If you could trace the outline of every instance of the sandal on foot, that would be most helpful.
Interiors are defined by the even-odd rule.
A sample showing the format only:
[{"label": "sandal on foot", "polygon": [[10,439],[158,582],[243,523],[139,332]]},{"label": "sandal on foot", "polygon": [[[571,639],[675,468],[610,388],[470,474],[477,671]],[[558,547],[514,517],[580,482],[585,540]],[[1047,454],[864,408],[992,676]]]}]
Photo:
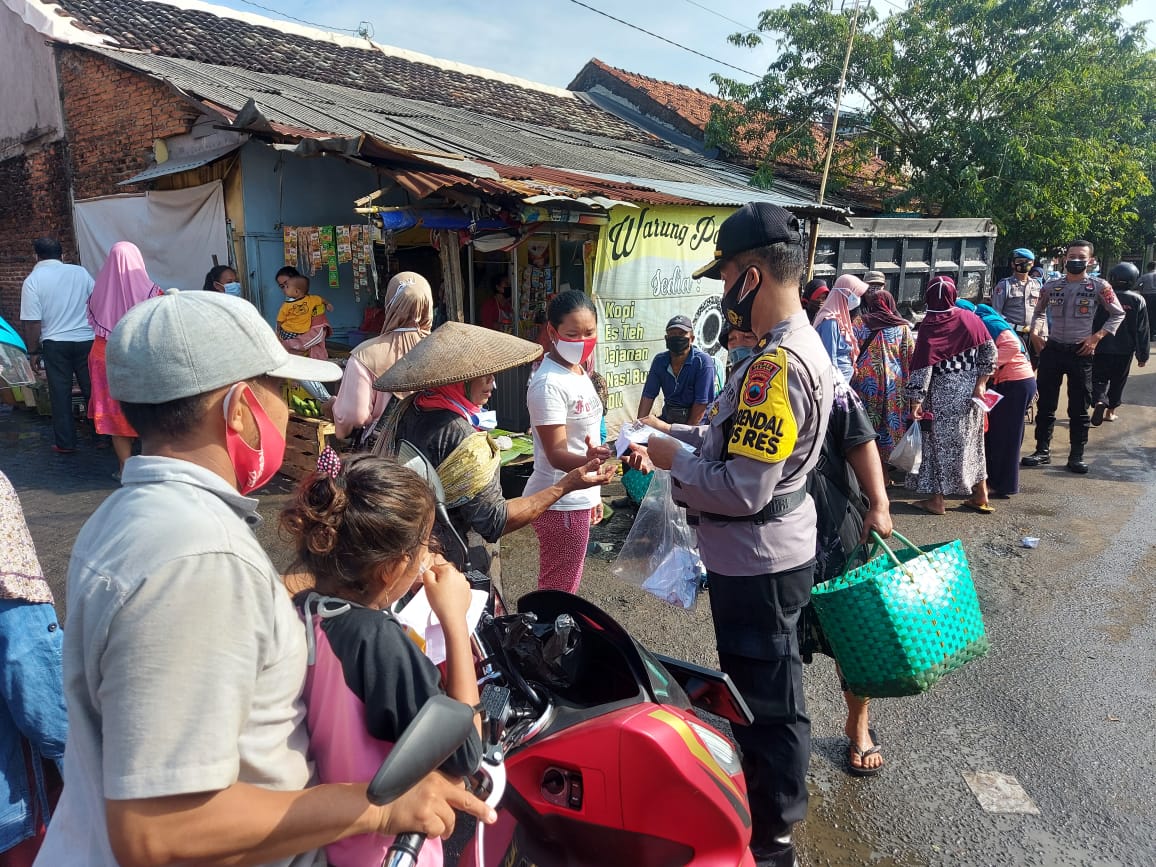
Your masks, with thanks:
[{"label": "sandal on foot", "polygon": [[962,507],[981,514],[993,514],[996,510],[989,503],[980,503],[970,500],[966,500],[961,503]]},{"label": "sandal on foot", "polygon": [[921,500],[919,501],[912,501],[909,505],[916,509],[935,516],[943,516],[946,512],[933,510],[930,506],[930,501],[926,500]]},{"label": "sandal on foot", "polygon": [[[848,772],[854,776],[865,777],[878,775],[886,765],[886,761],[875,767],[866,767],[862,765],[866,758],[873,755],[881,755],[881,746],[872,730],[871,737],[875,745],[865,750],[861,750],[852,739],[849,744],[848,757]],[[854,765],[854,760],[857,756],[859,762],[859,766]]]}]

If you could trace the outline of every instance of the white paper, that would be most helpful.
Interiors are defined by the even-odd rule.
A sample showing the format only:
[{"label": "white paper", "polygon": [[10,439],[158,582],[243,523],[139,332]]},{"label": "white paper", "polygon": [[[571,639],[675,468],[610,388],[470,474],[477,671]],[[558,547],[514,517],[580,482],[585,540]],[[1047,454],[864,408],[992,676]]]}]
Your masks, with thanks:
[{"label": "white paper", "polygon": [[[402,624],[409,627],[425,641],[425,654],[435,665],[446,661],[445,636],[439,622],[430,605],[426,592],[423,587],[401,611],[396,611],[395,615]],[[483,590],[471,590],[471,602],[466,615],[467,626],[472,634],[485,610],[489,594]]]},{"label": "white paper", "polygon": [[653,434],[660,433],[655,429],[638,421],[634,421],[621,425],[616,443],[617,458],[621,458],[629,451],[632,444],[645,445]]}]

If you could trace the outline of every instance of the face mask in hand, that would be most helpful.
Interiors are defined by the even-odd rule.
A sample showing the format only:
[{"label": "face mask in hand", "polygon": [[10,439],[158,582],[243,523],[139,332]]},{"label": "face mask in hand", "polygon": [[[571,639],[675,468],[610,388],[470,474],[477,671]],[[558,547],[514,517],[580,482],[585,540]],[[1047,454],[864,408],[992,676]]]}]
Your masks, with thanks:
[{"label": "face mask in hand", "polygon": [[1071,274],[1081,274],[1085,272],[1088,264],[1086,259],[1073,259],[1066,261],[1065,266],[1066,271]]},{"label": "face mask in hand", "polygon": [[[269,417],[247,384],[239,383],[231,388],[224,399],[223,406],[226,422],[225,436],[227,453],[235,474],[239,493],[245,495],[267,484],[282,466],[286,444],[285,438]],[[229,415],[234,401],[239,399],[242,392],[247,397],[247,403],[258,429],[259,441],[257,448],[251,446],[228,423]]]},{"label": "face mask in hand", "polygon": [[683,336],[667,336],[665,339],[666,348],[674,354],[680,354],[686,351],[690,345],[690,338]]}]

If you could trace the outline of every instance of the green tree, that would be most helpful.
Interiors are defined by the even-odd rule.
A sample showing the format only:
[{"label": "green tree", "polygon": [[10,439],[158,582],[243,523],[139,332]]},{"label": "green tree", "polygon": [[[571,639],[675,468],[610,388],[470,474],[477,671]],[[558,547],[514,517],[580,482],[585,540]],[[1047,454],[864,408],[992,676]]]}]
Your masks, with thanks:
[{"label": "green tree", "polygon": [[[1109,250],[1120,250],[1153,231],[1154,212],[1150,172],[1156,164],[1156,53],[1147,48],[1143,26],[1127,26],[1118,14],[1128,0],[916,0],[907,9],[882,17],[864,2],[847,77],[843,112],[852,111],[851,131],[840,130],[829,190],[872,173],[888,208],[932,215],[993,217],[1001,232],[1001,248],[1029,244],[1044,248],[1085,234]],[[753,84],[716,76],[714,80],[727,104],[716,109],[707,130],[712,144],[758,148],[763,165],[759,178],[769,180],[775,163],[801,163],[820,171],[851,20],[850,3],[837,12],[828,0],[811,0],[762,12],[758,34],[735,34],[730,41],[751,46],[773,35],[781,52],[762,78]]]}]

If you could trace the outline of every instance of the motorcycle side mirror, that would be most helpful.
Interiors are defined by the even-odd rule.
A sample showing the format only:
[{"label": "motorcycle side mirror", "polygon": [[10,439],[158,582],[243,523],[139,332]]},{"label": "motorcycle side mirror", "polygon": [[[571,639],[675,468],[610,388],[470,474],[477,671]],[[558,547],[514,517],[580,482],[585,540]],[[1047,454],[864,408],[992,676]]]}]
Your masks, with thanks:
[{"label": "motorcycle side mirror", "polygon": [[380,806],[394,801],[443,764],[469,737],[474,730],[474,709],[445,695],[435,695],[425,703],[402,734],[368,786],[367,800]]},{"label": "motorcycle side mirror", "polygon": [[445,491],[436,469],[426,456],[409,441],[402,440],[398,449],[397,458],[398,462],[419,475],[431,490],[439,504],[445,504]]},{"label": "motorcycle side mirror", "polygon": [[445,506],[445,490],[436,469],[426,456],[415,446],[408,441],[402,439],[397,454],[397,462],[418,474],[430,488],[434,495],[436,503],[435,511],[438,522],[457,546],[459,551],[459,561],[463,566],[463,571],[468,572],[472,567],[470,560],[468,547],[449,519],[448,512]]}]

